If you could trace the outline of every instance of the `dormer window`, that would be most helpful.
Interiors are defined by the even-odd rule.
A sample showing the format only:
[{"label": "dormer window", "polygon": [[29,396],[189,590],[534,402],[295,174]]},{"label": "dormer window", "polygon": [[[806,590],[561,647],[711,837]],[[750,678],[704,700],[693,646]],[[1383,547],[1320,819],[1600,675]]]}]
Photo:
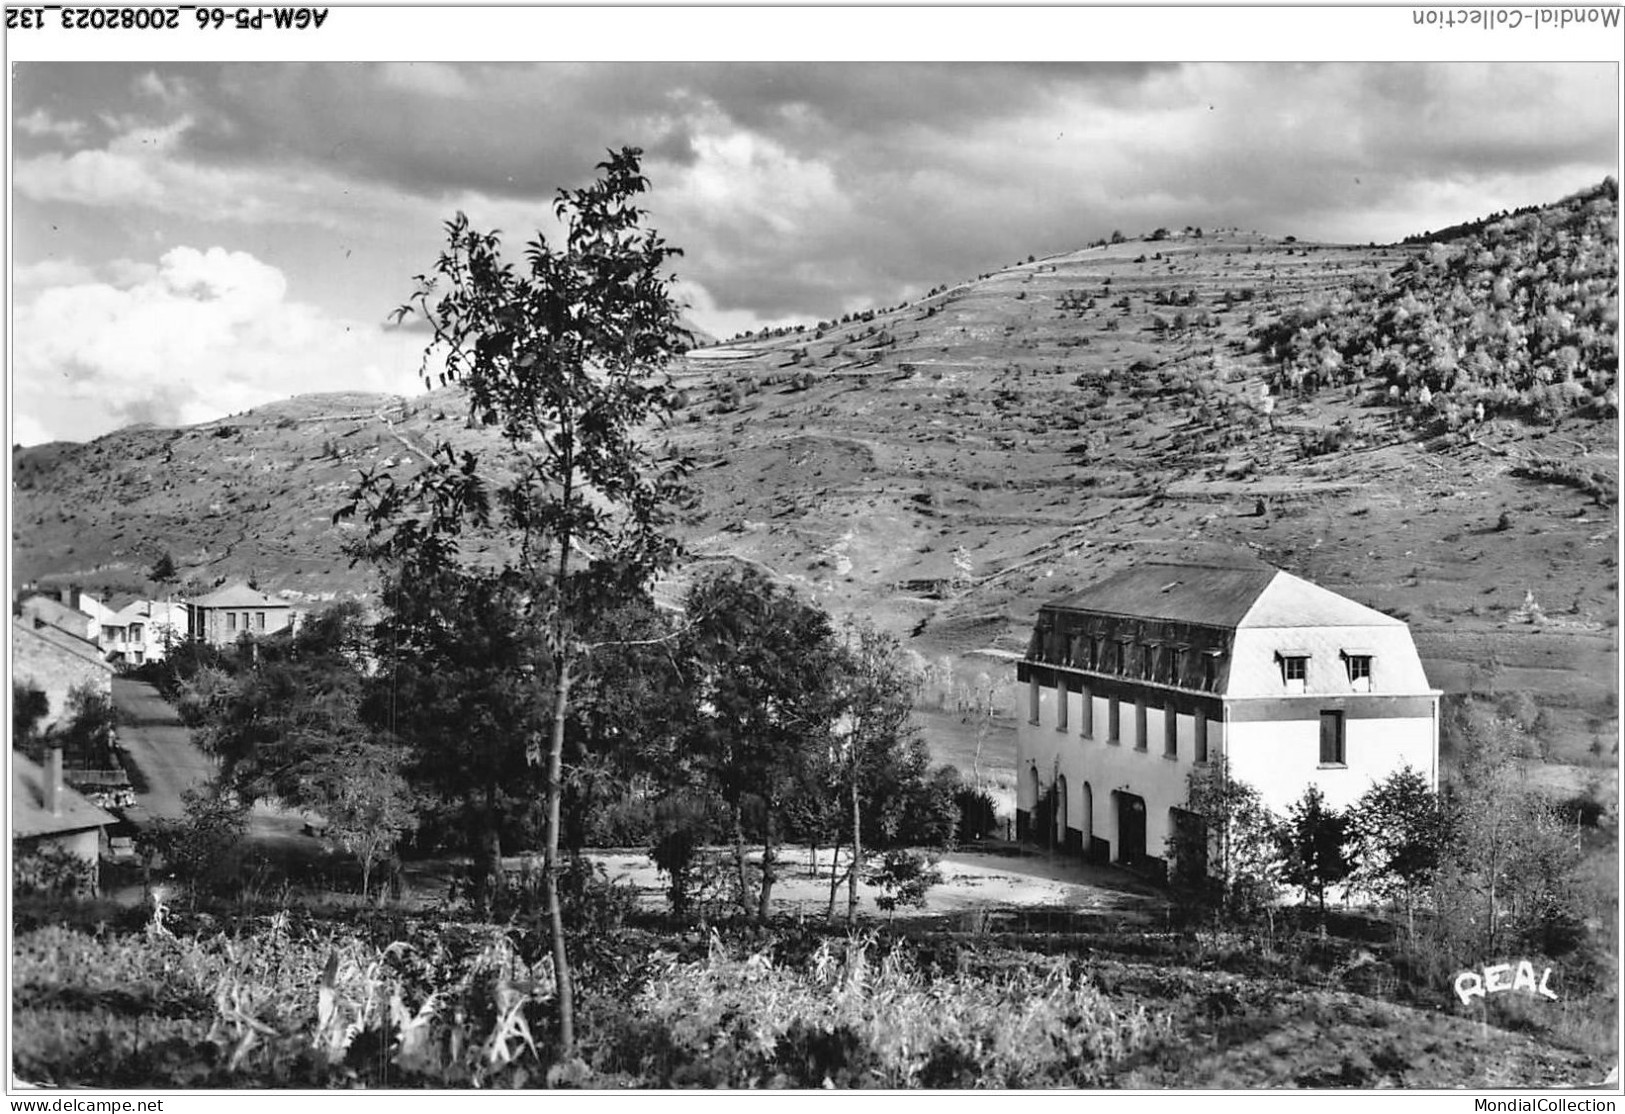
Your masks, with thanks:
[{"label": "dormer window", "polygon": [[1280,666],[1284,685],[1288,693],[1303,693],[1306,687],[1309,654],[1307,650],[1288,649],[1278,651],[1276,656]]},{"label": "dormer window", "polygon": [[1371,677],[1372,655],[1370,651],[1361,649],[1344,649],[1342,653],[1350,684],[1353,691],[1364,692],[1371,692]]}]

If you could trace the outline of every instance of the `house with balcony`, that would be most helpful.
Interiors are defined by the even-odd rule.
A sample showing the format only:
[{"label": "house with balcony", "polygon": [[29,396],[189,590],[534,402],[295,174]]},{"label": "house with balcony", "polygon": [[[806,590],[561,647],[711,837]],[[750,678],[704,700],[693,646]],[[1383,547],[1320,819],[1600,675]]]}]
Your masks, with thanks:
[{"label": "house with balcony", "polygon": [[100,642],[110,661],[132,666],[163,660],[170,645],[187,638],[188,616],[186,605],[177,602],[133,600],[103,620]]},{"label": "house with balcony", "polygon": [[1266,564],[1145,562],[1041,607],[1027,653],[1017,667],[1026,705],[1018,719],[1017,827],[1022,837],[1105,862],[1161,873],[1175,828],[1200,821],[1185,809],[1191,770],[1223,762],[1226,775],[1252,785],[1271,809],[1283,814],[1313,783],[1334,807],[1345,808],[1379,780],[1407,763],[1437,785],[1439,691],[1430,687],[1406,623]]}]

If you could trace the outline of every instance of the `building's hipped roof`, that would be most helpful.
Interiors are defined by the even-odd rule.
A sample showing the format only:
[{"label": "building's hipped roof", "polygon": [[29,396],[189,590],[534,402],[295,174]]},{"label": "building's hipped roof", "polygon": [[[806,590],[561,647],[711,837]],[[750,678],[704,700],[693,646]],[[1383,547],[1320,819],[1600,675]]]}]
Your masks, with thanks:
[{"label": "building's hipped roof", "polygon": [[1149,562],[1136,565],[1054,603],[1057,608],[1235,628],[1278,572],[1266,565],[1231,566],[1166,562]]},{"label": "building's hipped roof", "polygon": [[1403,627],[1402,621],[1288,573],[1278,572],[1255,600],[1238,626],[1246,628],[1334,627]]},{"label": "building's hipped roof", "polygon": [[11,827],[13,837],[30,837],[86,830],[116,823],[116,818],[94,805],[70,787],[61,786],[58,796],[59,809],[54,815],[44,807],[46,771],[37,763],[15,750],[12,756]]},{"label": "building's hipped roof", "polygon": [[194,606],[209,607],[289,607],[288,602],[275,599],[244,584],[233,584],[224,586],[211,593],[188,601]]},{"label": "building's hipped roof", "polygon": [[14,618],[12,626],[14,641],[19,638],[33,637],[44,641],[57,648],[82,659],[87,663],[101,667],[112,673],[114,667],[105,660],[99,647],[94,643],[46,623],[38,623],[28,618]]},{"label": "building's hipped roof", "polygon": [[1050,605],[1055,608],[1205,625],[1230,629],[1326,626],[1402,626],[1402,622],[1302,579],[1261,563],[1195,563],[1155,561],[1136,565]]}]

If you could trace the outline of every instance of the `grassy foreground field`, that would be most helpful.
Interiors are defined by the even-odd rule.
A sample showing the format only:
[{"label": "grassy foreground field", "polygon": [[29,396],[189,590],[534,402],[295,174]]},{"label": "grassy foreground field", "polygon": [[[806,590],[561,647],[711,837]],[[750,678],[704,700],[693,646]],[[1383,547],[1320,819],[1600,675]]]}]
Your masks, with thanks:
[{"label": "grassy foreground field", "polygon": [[271,914],[119,912],[93,906],[26,913],[14,940],[13,1072],[18,1080],[43,1085],[173,1089],[203,1087],[748,1087],[1461,1088],[1577,1086],[1600,1082],[1614,1061],[1613,996],[1571,990],[1562,968],[1558,1002],[1511,994],[1463,1008],[1443,982],[1424,981],[1376,922],[1335,923],[1328,937],[1282,923],[1274,933],[1243,934],[1185,927],[1128,931],[1086,923],[1071,909],[1032,909],[846,930],[785,921],[767,929],[676,930],[630,908],[610,889],[592,902],[593,927],[576,938],[579,1045],[575,1059],[559,1059],[550,1022],[554,989],[545,931],[522,914],[504,924],[386,911],[332,918],[287,907]]}]

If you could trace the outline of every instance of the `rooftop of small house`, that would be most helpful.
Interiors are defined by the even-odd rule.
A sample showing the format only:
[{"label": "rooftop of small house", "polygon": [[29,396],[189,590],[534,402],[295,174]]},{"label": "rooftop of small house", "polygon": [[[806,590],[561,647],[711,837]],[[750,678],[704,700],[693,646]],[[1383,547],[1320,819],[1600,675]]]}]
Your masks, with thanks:
[{"label": "rooftop of small house", "polygon": [[86,830],[116,823],[116,818],[91,803],[71,787],[59,784],[55,812],[47,805],[48,769],[15,750],[12,754],[11,830],[13,838],[27,838]]},{"label": "rooftop of small house", "polygon": [[56,648],[82,659],[87,663],[102,667],[111,673],[114,668],[104,658],[100,649],[95,643],[54,626],[47,622],[30,616],[14,617],[12,625],[13,640],[30,637],[41,639]]},{"label": "rooftop of small house", "polygon": [[241,583],[223,586],[210,593],[187,601],[193,606],[208,608],[291,608],[291,603],[277,599]]}]

